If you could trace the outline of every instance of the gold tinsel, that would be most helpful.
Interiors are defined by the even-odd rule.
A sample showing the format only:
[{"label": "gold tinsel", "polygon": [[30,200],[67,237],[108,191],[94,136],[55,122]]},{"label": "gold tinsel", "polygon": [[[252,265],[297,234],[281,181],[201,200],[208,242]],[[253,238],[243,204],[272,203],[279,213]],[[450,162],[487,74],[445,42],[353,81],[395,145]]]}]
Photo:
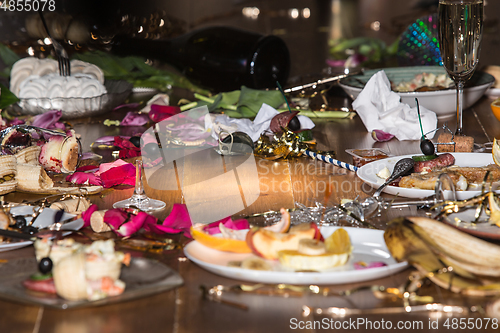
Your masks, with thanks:
[{"label": "gold tinsel", "polygon": [[275,133],[272,138],[266,135],[261,135],[257,142],[254,150],[254,154],[265,159],[274,160],[281,158],[288,159],[305,155],[306,151],[310,151],[330,157],[334,159],[335,152],[331,151],[327,152],[319,151],[315,150],[316,143],[312,141],[302,141],[299,135],[286,128],[285,127],[281,133]]}]

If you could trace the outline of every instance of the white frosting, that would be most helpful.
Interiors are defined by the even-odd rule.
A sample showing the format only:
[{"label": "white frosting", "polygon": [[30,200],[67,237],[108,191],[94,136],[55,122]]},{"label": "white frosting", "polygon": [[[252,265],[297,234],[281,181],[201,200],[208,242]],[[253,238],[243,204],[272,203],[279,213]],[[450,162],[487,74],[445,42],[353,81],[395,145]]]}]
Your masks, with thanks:
[{"label": "white frosting", "polygon": [[[58,73],[59,71],[57,61],[52,59],[40,59],[33,57],[28,57],[18,60],[13,66],[11,71],[10,86],[10,90],[19,97],[19,91],[21,83],[29,77],[33,75],[38,76],[44,76],[50,74]],[[71,73],[74,74],[81,74],[79,73],[87,74],[91,76],[102,84],[104,84],[104,75],[102,71],[98,66],[79,60],[71,60]]]},{"label": "white frosting", "polygon": [[99,96],[106,93],[106,88],[97,80],[90,75],[86,74],[77,74],[67,77],[56,74],[49,74],[44,76],[32,75],[27,78],[20,84],[19,89],[18,97],[28,99],[49,98],[53,99],[58,98],[89,98]]}]

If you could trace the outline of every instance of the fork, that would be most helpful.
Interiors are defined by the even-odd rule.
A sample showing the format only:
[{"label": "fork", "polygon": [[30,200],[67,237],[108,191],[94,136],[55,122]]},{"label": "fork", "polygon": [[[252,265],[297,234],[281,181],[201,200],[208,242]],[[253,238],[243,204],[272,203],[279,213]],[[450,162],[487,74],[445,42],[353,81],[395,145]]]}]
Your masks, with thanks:
[{"label": "fork", "polygon": [[66,51],[61,44],[52,37],[50,33],[44,17],[41,7],[38,13],[39,13],[41,20],[49,38],[50,38],[56,52],[59,68],[59,72],[61,76],[71,76],[71,67],[69,57]]}]

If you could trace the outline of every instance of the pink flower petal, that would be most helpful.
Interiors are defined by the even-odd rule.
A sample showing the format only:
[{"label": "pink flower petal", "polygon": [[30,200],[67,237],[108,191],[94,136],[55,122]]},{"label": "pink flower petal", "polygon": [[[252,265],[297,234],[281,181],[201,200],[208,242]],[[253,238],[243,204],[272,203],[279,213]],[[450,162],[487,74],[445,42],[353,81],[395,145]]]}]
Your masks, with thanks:
[{"label": "pink flower petal", "polygon": [[102,181],[99,177],[92,173],[80,172],[76,172],[66,177],[66,181],[70,182],[74,184],[95,185],[102,185]]},{"label": "pink flower petal", "polygon": [[141,211],[136,215],[132,215],[129,221],[127,221],[120,226],[115,232],[120,236],[124,237],[128,237],[132,235],[141,229],[145,223],[150,224],[156,224],[157,219],[153,216]]},{"label": "pink flower petal", "polygon": [[359,262],[354,262],[353,267],[354,265],[355,270],[361,270],[365,269],[382,267],[387,266],[387,264],[383,262],[379,262],[377,261],[368,263],[361,261]]},{"label": "pink flower petal", "polygon": [[135,113],[136,112],[129,111],[120,123],[120,126],[142,126],[148,123],[149,119],[148,115]]},{"label": "pink flower petal", "polygon": [[395,136],[391,134],[383,131],[381,130],[376,129],[372,131],[372,137],[375,141],[379,142],[383,142],[391,140],[391,139]]},{"label": "pink flower petal", "polygon": [[326,62],[327,65],[331,67],[344,67],[346,60],[339,60],[327,59]]},{"label": "pink flower petal", "polygon": [[34,126],[49,129],[65,129],[65,125],[62,123],[58,122],[62,115],[62,111],[58,110],[52,110],[33,117],[31,125]]},{"label": "pink flower petal", "polygon": [[16,117],[9,122],[9,126],[20,125],[25,123],[25,121],[21,119],[20,119],[17,117]]},{"label": "pink flower petal", "polygon": [[186,205],[182,204],[174,204],[171,212],[161,225],[150,223],[145,224],[145,229],[152,232],[161,234],[166,233],[177,233],[184,232],[184,235],[191,238],[189,230],[192,224]]},{"label": "pink flower petal", "polygon": [[[94,143],[99,144],[104,144],[111,145],[113,144],[115,140],[115,136],[104,136],[95,140]],[[129,137],[122,137],[127,139],[131,137]]]},{"label": "pink flower petal", "polygon": [[129,103],[127,104],[122,104],[114,108],[113,111],[118,110],[124,108],[133,108],[131,109],[139,107],[141,105],[138,103]]},{"label": "pink flower petal", "polygon": [[131,164],[120,159],[118,159],[113,162],[105,163],[100,164],[99,169],[99,173],[96,174],[99,175],[99,174],[109,170],[112,168],[116,167],[120,167],[120,166],[129,164]]},{"label": "pink flower petal", "polygon": [[98,210],[98,206],[94,204],[92,204],[88,209],[81,214],[84,223],[83,227],[87,227],[90,226],[90,220],[91,216],[94,212]]},{"label": "pink flower petal", "polygon": [[234,221],[229,217],[227,217],[220,220],[206,225],[204,229],[204,231],[211,235],[220,233],[219,225],[221,223],[227,228],[235,230],[249,229],[249,224],[247,220],[245,219],[241,219]]}]

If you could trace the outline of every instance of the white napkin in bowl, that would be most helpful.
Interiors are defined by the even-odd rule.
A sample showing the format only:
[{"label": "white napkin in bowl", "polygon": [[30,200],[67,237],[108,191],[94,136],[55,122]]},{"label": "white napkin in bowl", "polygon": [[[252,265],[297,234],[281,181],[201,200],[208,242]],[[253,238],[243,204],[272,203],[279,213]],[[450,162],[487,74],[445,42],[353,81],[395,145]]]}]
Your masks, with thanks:
[{"label": "white napkin in bowl", "polygon": [[[360,117],[369,132],[376,129],[392,134],[399,140],[418,140],[422,137],[416,106],[412,108],[408,105],[400,102],[400,96],[391,90],[390,82],[383,69],[373,75],[355,100],[352,105]],[[424,133],[435,130],[437,126],[437,117],[434,112],[420,106],[420,110],[422,125]],[[433,139],[435,132],[427,134],[427,139]]]}]

